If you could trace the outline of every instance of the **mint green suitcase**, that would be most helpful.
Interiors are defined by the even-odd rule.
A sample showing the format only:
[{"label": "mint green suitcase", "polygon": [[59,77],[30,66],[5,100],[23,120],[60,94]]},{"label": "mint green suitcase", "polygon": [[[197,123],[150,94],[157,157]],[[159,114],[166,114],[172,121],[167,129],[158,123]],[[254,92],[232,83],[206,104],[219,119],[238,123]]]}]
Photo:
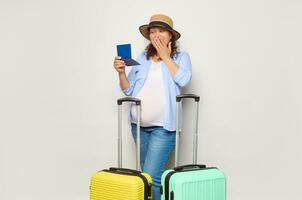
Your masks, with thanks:
[{"label": "mint green suitcase", "polygon": [[221,171],[216,168],[207,168],[201,165],[192,165],[190,166],[183,166],[169,170],[165,171],[162,176],[162,193],[161,200],[226,200],[226,182],[225,175]]},{"label": "mint green suitcase", "polygon": [[176,135],[175,160],[175,166],[178,166],[179,132],[179,126],[178,124],[180,104],[183,98],[191,98],[195,99],[196,105],[196,118],[195,125],[196,123],[194,138],[193,149],[193,164],[180,166],[173,169],[166,170],[163,174],[161,178],[161,200],[226,200],[226,178],[223,172],[217,168],[213,167],[208,167],[208,168],[204,165],[197,165],[197,140],[198,136],[197,132],[198,128],[198,114],[199,96],[191,94],[184,94],[176,97],[177,105],[177,112]]}]

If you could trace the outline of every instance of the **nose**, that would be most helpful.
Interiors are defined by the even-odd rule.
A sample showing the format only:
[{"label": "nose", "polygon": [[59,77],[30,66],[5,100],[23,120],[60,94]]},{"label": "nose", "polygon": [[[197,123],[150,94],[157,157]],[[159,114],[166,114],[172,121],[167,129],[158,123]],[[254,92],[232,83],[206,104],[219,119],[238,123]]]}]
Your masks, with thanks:
[{"label": "nose", "polygon": [[159,37],[159,31],[156,31],[155,34],[156,37]]}]

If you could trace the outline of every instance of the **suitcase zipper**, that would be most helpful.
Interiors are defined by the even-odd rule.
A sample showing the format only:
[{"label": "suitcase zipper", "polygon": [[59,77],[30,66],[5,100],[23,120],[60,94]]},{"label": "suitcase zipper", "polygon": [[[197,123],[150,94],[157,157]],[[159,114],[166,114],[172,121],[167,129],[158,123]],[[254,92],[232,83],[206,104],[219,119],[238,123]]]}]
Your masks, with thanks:
[{"label": "suitcase zipper", "polygon": [[165,200],[169,200],[169,182],[171,177],[175,172],[176,174],[176,171],[172,171],[170,172],[166,175],[165,182]]}]

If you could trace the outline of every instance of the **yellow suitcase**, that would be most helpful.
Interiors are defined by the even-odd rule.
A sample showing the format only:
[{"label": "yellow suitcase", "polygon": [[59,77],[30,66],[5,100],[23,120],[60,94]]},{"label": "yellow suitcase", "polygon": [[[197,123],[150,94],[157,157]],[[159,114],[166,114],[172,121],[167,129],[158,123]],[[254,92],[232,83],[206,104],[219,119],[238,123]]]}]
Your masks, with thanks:
[{"label": "yellow suitcase", "polygon": [[137,171],[121,168],[109,168],[111,169],[101,171],[95,174],[91,179],[90,200],[146,200],[151,199],[151,178],[148,174]]},{"label": "yellow suitcase", "polygon": [[122,138],[121,123],[122,109],[121,107],[123,102],[134,102],[137,106],[137,133],[140,133],[140,109],[141,101],[138,99],[130,97],[126,97],[124,98],[118,99],[117,103],[119,108],[118,113],[119,118],[118,122],[118,168],[111,168],[102,170],[94,174],[91,179],[90,186],[90,200],[148,200],[152,199],[152,194],[151,190],[152,182],[151,176],[145,173],[139,172],[140,158],[140,134],[137,134],[136,143],[136,170],[122,168]]}]

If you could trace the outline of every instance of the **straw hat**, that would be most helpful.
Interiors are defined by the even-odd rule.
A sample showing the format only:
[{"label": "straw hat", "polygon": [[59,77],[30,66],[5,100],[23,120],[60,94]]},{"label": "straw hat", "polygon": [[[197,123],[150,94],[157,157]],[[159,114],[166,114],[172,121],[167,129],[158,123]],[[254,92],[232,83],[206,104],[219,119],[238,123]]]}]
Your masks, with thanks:
[{"label": "straw hat", "polygon": [[173,20],[169,17],[165,15],[160,14],[156,14],[156,15],[151,16],[149,23],[150,24],[146,24],[139,27],[139,29],[141,33],[146,39],[150,40],[149,33],[149,29],[153,27],[158,27],[163,28],[171,32],[174,37],[175,41],[179,39],[181,35],[180,33],[173,29]]}]

